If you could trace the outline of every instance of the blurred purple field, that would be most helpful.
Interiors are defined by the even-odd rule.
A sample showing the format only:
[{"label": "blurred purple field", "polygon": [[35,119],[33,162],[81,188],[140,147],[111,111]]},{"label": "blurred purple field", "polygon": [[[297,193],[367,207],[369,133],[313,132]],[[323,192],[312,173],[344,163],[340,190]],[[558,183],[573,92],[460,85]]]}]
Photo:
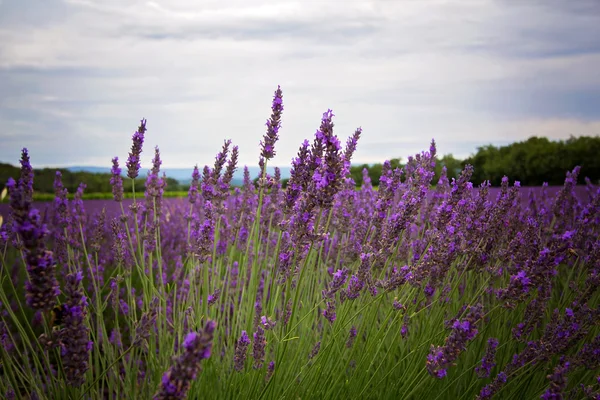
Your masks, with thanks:
[{"label": "blurred purple field", "polygon": [[[85,200],[84,203],[88,216],[92,217],[101,212],[104,207],[106,211],[107,218],[114,218],[121,214],[120,204],[112,200],[100,199],[102,200]],[[539,198],[543,193],[544,188],[541,186],[536,187],[522,187],[520,190],[520,201],[527,202],[530,195],[532,194]],[[163,202],[167,208],[189,207],[188,198],[165,198]],[[574,188],[574,192],[582,205],[586,204],[591,200],[585,185],[579,185]],[[52,210],[52,202],[34,202],[32,205],[40,211],[42,215],[45,215],[47,210]],[[563,186],[549,186],[545,188],[547,199],[553,199]],[[489,200],[493,200],[497,197],[501,190],[499,187],[493,187],[489,189]],[[0,203],[0,215],[7,216],[10,209],[8,203]],[[133,199],[124,199],[122,203],[124,208],[128,208],[132,203]],[[144,196],[140,193],[142,200]],[[473,193],[478,189],[474,188]]]}]

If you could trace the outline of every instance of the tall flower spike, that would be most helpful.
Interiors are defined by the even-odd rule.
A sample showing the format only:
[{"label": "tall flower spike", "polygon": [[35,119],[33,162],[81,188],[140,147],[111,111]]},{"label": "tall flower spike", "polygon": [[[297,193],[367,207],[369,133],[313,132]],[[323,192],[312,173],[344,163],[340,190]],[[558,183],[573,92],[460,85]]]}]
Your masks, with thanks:
[{"label": "tall flower spike", "polygon": [[487,342],[487,349],[485,354],[479,366],[474,369],[480,378],[486,378],[490,376],[491,370],[496,364],[495,361],[496,350],[499,342],[496,338],[489,338]]},{"label": "tall flower spike", "polygon": [[198,194],[198,190],[200,179],[200,175],[199,170],[197,164],[194,168],[192,175],[192,179],[188,193],[189,203],[194,204],[197,200]]},{"label": "tall flower spike", "polygon": [[138,177],[139,171],[141,167],[140,161],[140,157],[144,140],[144,135],[146,131],[146,120],[142,119],[137,131],[133,134],[132,141],[133,141],[131,149],[126,165],[128,169],[128,178],[134,179]]},{"label": "tall flower spike", "polygon": [[7,187],[10,194],[10,205],[14,223],[14,230],[21,240],[25,255],[25,261],[28,274],[28,280],[25,285],[26,293],[26,303],[35,310],[51,310],[56,302],[56,298],[60,293],[58,282],[55,275],[56,263],[52,252],[46,249],[45,239],[48,234],[48,230],[38,210],[32,207],[33,181],[33,170],[29,161],[28,150],[23,148],[21,162],[21,177],[17,183],[10,177],[7,183]]},{"label": "tall flower spike", "polygon": [[244,364],[246,359],[247,353],[247,349],[251,342],[246,332],[247,331],[242,331],[241,336],[238,341],[236,346],[234,360],[234,367],[236,371],[242,371],[244,368]]},{"label": "tall flower spike", "polygon": [[163,375],[161,386],[153,398],[155,400],[187,399],[187,395],[192,383],[196,378],[201,369],[201,361],[210,357],[211,353],[213,337],[216,326],[215,321],[208,321],[202,332],[190,332],[186,337],[183,344],[184,351],[175,361],[174,365]]},{"label": "tall flower spike", "polygon": [[267,131],[260,143],[262,148],[261,157],[267,160],[272,159],[275,155],[274,145],[278,139],[278,133],[281,126],[281,117],[283,109],[282,92],[279,85],[278,88],[275,92],[272,104],[272,113],[270,119],[266,121]]},{"label": "tall flower spike", "polygon": [[27,149],[23,147],[22,151],[21,162],[21,171],[20,180],[23,186],[24,197],[29,201],[33,201],[33,181],[34,175]]},{"label": "tall flower spike", "polygon": [[253,351],[253,356],[255,360],[254,364],[254,368],[258,369],[262,368],[265,356],[266,339],[264,330],[258,325],[257,330],[253,335],[254,340]]},{"label": "tall flower spike", "polygon": [[119,165],[118,157],[114,157],[112,160],[111,176],[110,183],[112,187],[112,191],[114,200],[118,202],[122,202],[123,198],[123,181],[121,175],[121,169]]},{"label": "tall flower spike", "polygon": [[90,352],[93,344],[90,340],[89,335],[89,328],[85,325],[85,321],[87,312],[87,299],[83,292],[83,288],[81,284],[83,275],[80,271],[76,273],[67,275],[66,282],[65,293],[67,300],[64,306],[65,311],[64,322],[65,327],[61,330],[60,335],[62,346],[62,361],[67,380],[72,386],[79,387],[84,383],[84,376],[89,367],[88,361]]},{"label": "tall flower spike", "polygon": [[362,128],[360,127],[355,130],[353,135],[347,140],[346,145],[343,156],[344,161],[344,165],[343,176],[347,175],[350,171],[351,159],[356,149],[358,141],[362,132]]}]

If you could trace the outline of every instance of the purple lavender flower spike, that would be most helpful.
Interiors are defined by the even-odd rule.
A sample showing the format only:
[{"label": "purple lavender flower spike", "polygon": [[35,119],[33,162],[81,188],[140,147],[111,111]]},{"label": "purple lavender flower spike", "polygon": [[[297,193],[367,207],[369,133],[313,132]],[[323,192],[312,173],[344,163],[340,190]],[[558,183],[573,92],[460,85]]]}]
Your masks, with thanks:
[{"label": "purple lavender flower spike", "polygon": [[431,350],[429,355],[427,356],[426,367],[430,375],[441,379],[446,376],[446,370],[458,357],[467,348],[467,342],[471,341],[479,332],[475,325],[483,318],[483,309],[482,305],[470,306],[468,315],[462,320],[454,320],[451,334],[446,338],[444,346],[439,346],[431,345]]},{"label": "purple lavender flower spike", "polygon": [[69,384],[75,387],[81,386],[84,382],[84,376],[89,367],[88,361],[90,352],[93,344],[90,340],[89,334],[90,330],[85,323],[87,312],[87,299],[84,294],[81,282],[83,276],[81,272],[66,275],[66,282],[65,293],[67,300],[64,306],[65,311],[64,324],[64,328],[59,332],[62,350],[61,354],[62,358],[62,362],[66,377]]},{"label": "purple lavender flower spike", "polygon": [[570,364],[567,360],[557,365],[552,374],[548,375],[547,377],[550,381],[550,386],[540,397],[541,399],[546,400],[559,400],[564,399],[563,392],[567,384],[567,380],[566,375],[570,368]]},{"label": "purple lavender flower spike", "polygon": [[327,307],[326,308],[323,312],[323,316],[332,324],[335,322],[336,318],[336,311],[335,302],[333,301],[327,301],[326,303]]},{"label": "purple lavender flower spike", "polygon": [[313,347],[309,355],[309,359],[311,359],[317,356],[320,350],[321,345],[321,341],[318,341]]},{"label": "purple lavender flower spike", "polygon": [[356,150],[358,141],[362,132],[362,127],[358,127],[352,136],[347,140],[346,145],[343,156],[344,163],[343,176],[346,176],[350,171],[351,160],[353,155]]},{"label": "purple lavender flower spike", "polygon": [[7,183],[7,187],[10,194],[10,205],[13,222],[13,229],[21,241],[25,256],[25,262],[29,278],[25,285],[26,293],[26,303],[35,310],[50,311],[56,303],[56,298],[60,293],[58,282],[55,275],[56,262],[52,252],[46,249],[45,240],[49,232],[41,217],[40,212],[31,206],[33,191],[33,170],[29,161],[27,149],[23,149],[21,163],[21,177],[17,183],[10,177]]},{"label": "purple lavender flower spike", "polygon": [[242,331],[241,336],[238,341],[236,346],[234,360],[234,367],[236,371],[241,371],[244,369],[244,365],[246,358],[247,353],[247,349],[251,342],[246,332],[247,331]]},{"label": "purple lavender flower spike", "polygon": [[211,353],[213,337],[216,326],[215,321],[208,321],[201,332],[190,332],[186,337],[183,344],[183,353],[177,358],[172,366],[163,376],[161,385],[158,391],[153,398],[155,400],[187,399],[187,395],[192,383],[196,378],[201,369],[201,361],[210,357]]},{"label": "purple lavender flower spike", "polygon": [[117,202],[122,202],[123,198],[123,180],[121,176],[121,169],[119,166],[118,157],[114,157],[112,160],[111,176],[110,183],[112,187],[113,198]]},{"label": "purple lavender flower spike", "polygon": [[341,289],[346,282],[349,270],[345,268],[339,269],[333,274],[333,280],[329,284],[327,290],[323,292],[323,298],[333,298],[337,292]]},{"label": "purple lavender flower spike", "polygon": [[495,359],[496,350],[498,345],[498,340],[495,338],[490,338],[487,342],[487,347],[486,352],[481,362],[481,365],[475,368],[476,372],[480,378],[486,378],[490,376],[491,370],[496,364]]},{"label": "purple lavender flower spike", "polygon": [[138,177],[139,171],[141,167],[140,161],[140,157],[142,150],[144,139],[144,135],[146,131],[146,120],[142,119],[137,131],[133,134],[132,139],[132,145],[126,165],[128,170],[128,178],[134,179]]},{"label": "purple lavender flower spike", "polygon": [[198,195],[198,190],[200,179],[200,175],[199,170],[197,164],[194,168],[192,175],[192,179],[188,193],[188,198],[190,203],[193,204],[197,201]]},{"label": "purple lavender flower spike", "polygon": [[359,279],[356,275],[352,275],[346,291],[346,295],[348,299],[355,299],[359,297],[360,293],[364,286],[364,282]]},{"label": "purple lavender flower spike", "polygon": [[265,377],[265,380],[268,381],[272,376],[274,372],[275,368],[275,362],[273,361],[271,361],[268,366],[267,369],[267,373]]},{"label": "purple lavender flower spike", "polygon": [[355,326],[352,326],[349,332],[349,336],[347,342],[346,341],[346,346],[347,348],[351,348],[353,346],[355,338],[356,338],[357,334],[357,330]]},{"label": "purple lavender flower spike", "polygon": [[254,342],[253,347],[253,358],[255,359],[254,366],[255,369],[259,369],[263,367],[263,364],[265,356],[265,350],[266,344],[265,332],[261,326],[258,326],[256,331],[253,335]]},{"label": "purple lavender flower spike", "polygon": [[279,85],[276,91],[275,90],[272,106],[272,113],[270,119],[266,121],[267,131],[260,144],[262,149],[261,152],[261,157],[267,160],[272,159],[276,154],[274,146],[279,137],[278,136],[279,130],[281,126],[281,116],[284,108],[283,105],[282,92]]}]

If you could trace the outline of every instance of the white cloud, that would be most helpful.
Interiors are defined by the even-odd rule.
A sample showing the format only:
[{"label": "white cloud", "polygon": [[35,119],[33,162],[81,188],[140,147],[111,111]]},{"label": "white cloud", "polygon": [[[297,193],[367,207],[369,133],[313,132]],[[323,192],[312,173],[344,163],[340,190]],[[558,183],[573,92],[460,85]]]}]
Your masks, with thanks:
[{"label": "white cloud", "polygon": [[50,0],[37,4],[37,13],[23,12],[34,0],[0,4],[0,128],[0,160],[14,160],[22,146],[38,147],[31,155],[44,164],[87,164],[127,154],[130,137],[142,116],[148,119],[147,153],[156,144],[160,146],[167,167],[210,163],[226,137],[241,147],[240,162],[255,165],[273,92],[278,84],[283,85],[285,110],[275,164],[287,165],[303,139],[312,136],[325,109],[333,108],[337,132],[343,140],[361,125],[365,130],[355,157],[360,163],[407,155],[427,148],[432,136],[439,140],[440,152],[466,156],[479,145],[523,139],[532,135],[566,138],[570,134],[599,134],[600,113],[584,107],[578,120],[572,114],[583,95],[600,100],[600,79],[596,67],[600,61],[600,45],[592,39],[600,35],[600,16],[582,6],[594,7],[594,3],[578,2],[579,9],[560,2],[457,1],[259,1],[192,1]]}]

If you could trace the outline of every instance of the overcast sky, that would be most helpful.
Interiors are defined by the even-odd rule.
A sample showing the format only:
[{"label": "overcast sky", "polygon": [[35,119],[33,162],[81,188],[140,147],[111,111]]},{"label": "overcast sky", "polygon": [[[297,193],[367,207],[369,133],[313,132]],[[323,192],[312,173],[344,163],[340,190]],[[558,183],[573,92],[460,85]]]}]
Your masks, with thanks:
[{"label": "overcast sky", "polygon": [[226,137],[239,146],[241,164],[256,165],[274,90],[281,84],[284,95],[284,114],[276,156],[270,165],[288,165],[304,138],[313,138],[323,112],[330,108],[334,111],[335,131],[343,142],[360,125],[363,131],[354,162],[380,162],[387,158],[402,157],[427,149],[431,138],[436,138],[439,153],[465,157],[484,144],[505,144],[535,135],[553,138],[600,134],[600,1],[535,0],[453,0],[228,1],[214,0],[0,0],[0,161],[17,164],[22,146],[29,148],[34,166],[109,166],[113,155],[125,160],[140,118],[148,119],[144,163],[147,167],[156,144],[160,147],[165,168],[210,164]]}]

